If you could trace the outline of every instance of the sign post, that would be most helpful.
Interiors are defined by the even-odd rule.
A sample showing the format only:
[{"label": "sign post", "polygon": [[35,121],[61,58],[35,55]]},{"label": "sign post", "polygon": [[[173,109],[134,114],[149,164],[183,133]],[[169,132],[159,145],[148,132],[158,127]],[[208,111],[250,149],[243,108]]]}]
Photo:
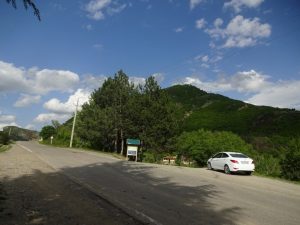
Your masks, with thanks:
[{"label": "sign post", "polygon": [[139,139],[128,139],[126,140],[127,148],[127,152],[126,157],[128,160],[129,156],[133,156],[135,157],[135,161],[137,162],[138,156],[138,147],[139,147],[141,142],[140,141]]}]

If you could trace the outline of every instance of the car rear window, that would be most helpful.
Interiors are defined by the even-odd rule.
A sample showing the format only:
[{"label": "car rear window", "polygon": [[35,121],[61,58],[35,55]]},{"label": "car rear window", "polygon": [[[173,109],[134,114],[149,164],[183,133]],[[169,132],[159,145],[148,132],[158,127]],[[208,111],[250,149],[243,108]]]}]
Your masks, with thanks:
[{"label": "car rear window", "polygon": [[249,157],[243,154],[237,153],[235,154],[229,154],[233,157],[238,158],[247,158]]}]

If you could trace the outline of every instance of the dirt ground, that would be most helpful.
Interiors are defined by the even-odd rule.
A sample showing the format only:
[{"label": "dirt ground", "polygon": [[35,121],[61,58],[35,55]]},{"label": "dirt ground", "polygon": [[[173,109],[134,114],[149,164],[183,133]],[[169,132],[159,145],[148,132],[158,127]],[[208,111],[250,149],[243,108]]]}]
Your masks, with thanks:
[{"label": "dirt ground", "polygon": [[117,224],[128,225],[141,223],[105,200],[72,181],[46,164],[32,153],[26,151],[15,145],[10,150],[0,153],[0,225],[7,225],[42,224],[76,225]]}]

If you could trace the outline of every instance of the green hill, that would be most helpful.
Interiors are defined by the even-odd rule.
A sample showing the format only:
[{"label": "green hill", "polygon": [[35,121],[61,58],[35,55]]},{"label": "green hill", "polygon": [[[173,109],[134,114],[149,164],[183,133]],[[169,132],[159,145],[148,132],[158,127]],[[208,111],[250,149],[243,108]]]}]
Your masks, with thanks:
[{"label": "green hill", "polygon": [[257,106],[240,101],[231,99],[221,95],[208,93],[197,88],[191,85],[176,85],[165,89],[173,101],[180,105],[182,109],[182,117],[184,118],[183,129],[185,131],[191,131],[201,129],[230,131],[245,136],[275,136],[291,137],[300,136],[300,112],[293,109],[283,109],[264,106]]},{"label": "green hill", "polygon": [[9,135],[10,139],[15,140],[13,141],[23,140],[27,140],[38,139],[39,135],[37,131],[34,131],[18,127],[14,126],[7,126],[3,128],[3,132],[7,132]]}]

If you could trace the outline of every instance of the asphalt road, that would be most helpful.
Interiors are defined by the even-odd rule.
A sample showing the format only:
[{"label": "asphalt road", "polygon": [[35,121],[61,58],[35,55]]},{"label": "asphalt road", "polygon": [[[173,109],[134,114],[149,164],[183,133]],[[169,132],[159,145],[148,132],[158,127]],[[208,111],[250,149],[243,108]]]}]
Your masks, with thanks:
[{"label": "asphalt road", "polygon": [[263,225],[285,225],[300,224],[300,185],[290,183],[277,180],[254,176],[232,175],[226,175],[220,172],[210,171],[205,169],[158,165],[123,161],[105,154],[85,151],[64,149],[40,145],[35,142],[18,142],[18,145],[52,167],[59,173],[63,174],[77,183],[107,200],[130,215],[148,224],[170,224],[175,225],[190,224],[239,224],[248,225],[252,224]]}]

